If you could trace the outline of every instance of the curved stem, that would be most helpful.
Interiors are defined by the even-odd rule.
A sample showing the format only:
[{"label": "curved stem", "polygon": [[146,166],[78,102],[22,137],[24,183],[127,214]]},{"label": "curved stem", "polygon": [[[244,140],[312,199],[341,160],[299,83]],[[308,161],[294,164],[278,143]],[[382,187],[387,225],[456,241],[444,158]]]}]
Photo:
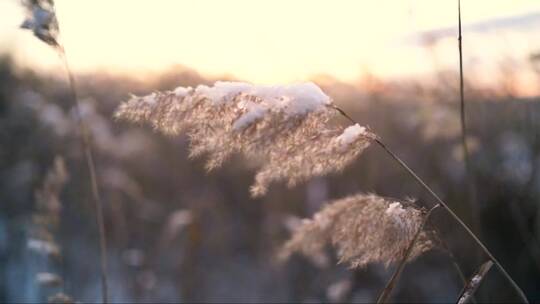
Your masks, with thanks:
[{"label": "curved stem", "polygon": [[[437,203],[441,205],[459,225],[461,225],[482,250],[493,262],[506,279],[507,279],[518,294],[524,303],[529,303],[525,294],[509,274],[482,242],[461,219],[423,180],[378,138],[373,140],[389,155],[423,188],[435,199]],[[333,104],[333,106],[336,110],[353,123],[358,123],[354,120],[341,109]]]},{"label": "curved stem", "polygon": [[465,230],[473,239],[486,255],[490,258],[500,271],[506,278],[511,284],[523,301],[525,303],[529,303],[525,294],[504,268],[487,248],[475,234],[471,230],[453,211],[430,187],[426,185],[424,181],[411,169],[396,155],[379,139],[375,139],[375,142],[381,147],[412,177],[428,192],[434,197],[438,204],[440,204]]}]

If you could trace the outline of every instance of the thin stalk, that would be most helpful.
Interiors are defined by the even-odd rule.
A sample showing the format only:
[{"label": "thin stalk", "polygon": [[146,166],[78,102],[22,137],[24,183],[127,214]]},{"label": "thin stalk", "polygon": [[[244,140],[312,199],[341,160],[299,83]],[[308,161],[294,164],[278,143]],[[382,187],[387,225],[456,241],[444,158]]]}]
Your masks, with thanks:
[{"label": "thin stalk", "polygon": [[[393,159],[426,191],[435,199],[437,203],[441,205],[459,225],[461,225],[482,250],[493,262],[504,276],[510,283],[524,303],[529,303],[525,294],[509,274],[482,242],[474,233],[453,211],[425,182],[394,153],[377,137],[374,141]],[[354,120],[341,109],[334,105],[333,107],[341,114],[355,124],[358,123]]]},{"label": "thin stalk", "polygon": [[469,156],[467,143],[466,141],[467,133],[465,117],[465,109],[464,88],[463,65],[462,35],[461,9],[461,2],[462,1],[458,0],[458,40],[459,60],[460,82],[460,110],[461,132],[461,137],[464,155],[465,163],[467,170],[469,167]]},{"label": "thin stalk", "polygon": [[63,47],[59,46],[57,49],[67,72],[70,88],[71,98],[75,106],[75,111],[79,124],[85,157],[90,176],[91,188],[92,196],[94,201],[96,214],[96,222],[98,227],[100,250],[101,271],[102,297],[102,303],[108,303],[107,264],[107,246],[104,219],[103,210],[103,203],[101,197],[97,180],[96,168],[92,151],[91,146],[88,128],[82,115],[77,91],[75,78],[72,73],[67,60],[66,54]]},{"label": "thin stalk", "polygon": [[465,168],[465,172],[467,185],[468,200],[473,214],[471,220],[473,229],[479,236],[481,232],[480,217],[474,180],[470,160],[470,156],[467,141],[466,112],[466,105],[464,95],[464,83],[463,60],[462,37],[461,6],[461,0],[458,0],[458,39],[459,61],[459,69],[460,75],[459,79],[460,89],[460,111],[461,133],[461,138]]},{"label": "thin stalk", "polygon": [[423,220],[420,226],[412,239],[409,244],[404,255],[400,261],[395,271],[378,298],[377,303],[386,303],[389,297],[397,282],[397,280],[402,272],[411,254],[415,244],[428,221],[433,211],[441,205],[437,204],[428,211]]}]

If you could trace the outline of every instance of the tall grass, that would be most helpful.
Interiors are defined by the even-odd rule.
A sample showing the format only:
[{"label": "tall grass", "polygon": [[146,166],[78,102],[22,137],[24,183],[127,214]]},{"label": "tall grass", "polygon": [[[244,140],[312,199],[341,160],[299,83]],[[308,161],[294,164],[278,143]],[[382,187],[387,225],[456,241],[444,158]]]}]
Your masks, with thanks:
[{"label": "tall grass", "polygon": [[[319,88],[311,83],[286,86],[255,86],[247,83],[219,82],[212,87],[202,85],[195,88],[180,87],[173,91],[159,92],[143,97],[134,96],[120,106],[115,114],[116,118],[139,123],[149,123],[153,128],[169,135],[187,133],[191,141],[191,157],[208,155],[207,170],[219,168],[232,154],[239,153],[249,159],[258,160],[259,167],[251,192],[254,197],[265,195],[272,184],[280,181],[292,186],[318,176],[341,172],[371,145],[377,145],[435,200],[427,213],[414,203],[408,206],[400,202],[375,197],[352,196],[331,204],[298,230],[286,247],[289,251],[320,251],[326,241],[335,246],[342,261],[351,262],[351,267],[360,267],[372,262],[397,264],[397,268],[377,300],[382,303],[387,301],[406,263],[432,247],[426,226],[435,210],[444,210],[471,238],[514,288],[524,303],[529,301],[518,285],[480,239],[433,189],[395,153],[388,146],[373,130],[362,126],[336,104]],[[55,17],[44,23],[35,16],[26,26],[32,29],[37,37],[55,48],[62,59],[68,75],[72,99],[77,113],[86,162],[90,175],[91,188],[96,210],[96,219],[99,231],[101,262],[102,302],[108,302],[106,244],[102,201],[99,189],[89,131],[80,110],[76,81],[69,67],[64,47],[57,40],[59,28]],[[466,168],[470,172],[465,119],[461,33],[461,6],[458,0],[459,12],[460,94],[462,138]],[[43,3],[52,6],[50,13],[54,16],[54,2],[50,1],[31,1],[30,5],[46,10]],[[346,126],[332,122],[339,113],[353,124]],[[474,293],[475,288],[464,287],[470,298]],[[366,229],[370,234],[359,233],[359,229]],[[469,176],[468,186],[473,185]],[[383,219],[375,223],[372,219]]]},{"label": "tall grass", "polygon": [[101,268],[102,296],[103,303],[108,303],[107,264],[107,247],[103,209],[103,204],[97,179],[96,169],[89,130],[82,113],[77,90],[77,86],[75,78],[70,68],[64,46],[59,42],[60,29],[55,8],[54,0],[28,0],[22,3],[26,6],[28,12],[28,16],[21,26],[31,30],[37,38],[54,48],[62,61],[68,77],[70,92],[70,97],[75,109],[87,167],[95,210],[99,236]]}]

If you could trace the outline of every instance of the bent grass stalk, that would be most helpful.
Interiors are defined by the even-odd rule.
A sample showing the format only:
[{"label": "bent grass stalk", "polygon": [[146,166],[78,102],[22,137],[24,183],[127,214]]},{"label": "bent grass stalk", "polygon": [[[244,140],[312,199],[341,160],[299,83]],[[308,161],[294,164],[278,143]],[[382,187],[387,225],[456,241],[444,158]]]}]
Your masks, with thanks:
[{"label": "bent grass stalk", "polygon": [[[521,299],[525,303],[529,303],[527,297],[519,286],[500,263],[476,235],[461,219],[417,174],[388,147],[382,142],[380,138],[376,138],[374,141],[395,161],[425,190],[429,193],[444,210],[462,227],[495,265],[516,291]],[[357,122],[353,119],[345,112],[337,106],[333,106],[337,111],[352,122],[356,124]]]}]

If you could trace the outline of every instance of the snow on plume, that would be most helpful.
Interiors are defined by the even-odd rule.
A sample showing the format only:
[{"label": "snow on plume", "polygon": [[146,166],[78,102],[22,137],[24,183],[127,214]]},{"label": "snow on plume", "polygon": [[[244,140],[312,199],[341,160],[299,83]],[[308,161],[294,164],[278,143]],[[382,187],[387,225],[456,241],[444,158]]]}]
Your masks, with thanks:
[{"label": "snow on plume", "polygon": [[405,212],[405,211],[402,206],[401,203],[397,202],[392,202],[388,207],[386,211],[385,210],[386,215],[393,217],[398,217],[404,214]]},{"label": "snow on plume", "polygon": [[211,170],[218,167],[234,153],[239,153],[251,159],[259,160],[261,165],[252,188],[252,194],[256,196],[265,194],[269,185],[276,181],[284,181],[291,186],[315,176],[341,171],[361,153],[376,136],[359,125],[349,127],[331,126],[328,121],[339,113],[332,107],[332,100],[318,86],[311,82],[279,86],[255,85],[243,82],[224,82],[218,81],[212,86],[200,85],[195,88],[187,87],[179,87],[171,91],[153,93],[144,97],[133,96],[119,106],[115,114],[116,118],[138,123],[149,123],[157,130],[170,135],[187,134],[190,139],[190,155],[194,157],[202,155],[208,155],[207,169]]},{"label": "snow on plume", "polygon": [[366,132],[366,128],[359,125],[360,124],[356,124],[346,128],[341,135],[337,137],[337,141],[341,144],[343,148],[347,148],[347,146],[354,142],[357,138],[365,134]]},{"label": "snow on plume", "polygon": [[260,119],[265,115],[268,110],[269,109],[261,105],[254,104],[250,104],[249,109],[250,107],[249,111],[244,114],[235,121],[233,127],[234,130],[237,131],[241,130],[245,128],[256,121]]}]

